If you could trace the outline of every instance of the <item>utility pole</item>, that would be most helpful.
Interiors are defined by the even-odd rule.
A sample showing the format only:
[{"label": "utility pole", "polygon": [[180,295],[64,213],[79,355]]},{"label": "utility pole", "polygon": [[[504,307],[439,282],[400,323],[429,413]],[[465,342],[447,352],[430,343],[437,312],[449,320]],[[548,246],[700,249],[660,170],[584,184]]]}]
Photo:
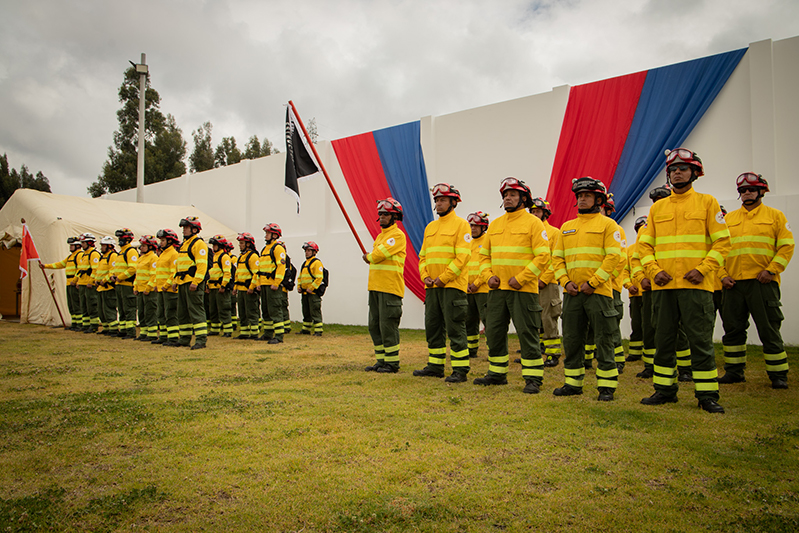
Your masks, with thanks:
[{"label": "utility pole", "polygon": [[148,67],[146,63],[146,54],[141,53],[141,64],[134,64],[139,77],[140,88],[139,103],[139,118],[138,141],[137,187],[136,203],[144,203],[144,177],[145,155],[145,114],[146,80],[148,72]]}]

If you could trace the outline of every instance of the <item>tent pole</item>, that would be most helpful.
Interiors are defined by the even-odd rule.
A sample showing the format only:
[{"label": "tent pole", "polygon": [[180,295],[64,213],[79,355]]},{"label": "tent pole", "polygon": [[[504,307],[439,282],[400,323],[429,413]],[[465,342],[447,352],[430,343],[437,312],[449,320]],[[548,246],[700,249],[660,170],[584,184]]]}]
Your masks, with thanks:
[{"label": "tent pole", "polygon": [[289,103],[308,143],[312,150],[316,159],[320,166],[327,182],[336,200],[338,205],[348,224],[350,229],[358,244],[363,254],[366,254],[367,252],[354,227],[331,180],[301,119],[293,103],[290,99]]}]

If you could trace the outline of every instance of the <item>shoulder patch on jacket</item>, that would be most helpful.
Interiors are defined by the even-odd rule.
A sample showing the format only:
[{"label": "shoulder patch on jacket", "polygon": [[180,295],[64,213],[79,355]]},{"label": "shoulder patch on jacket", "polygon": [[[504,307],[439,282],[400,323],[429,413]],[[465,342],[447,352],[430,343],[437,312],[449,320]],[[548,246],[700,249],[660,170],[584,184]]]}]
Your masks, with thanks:
[{"label": "shoulder patch on jacket", "polygon": [[723,212],[719,211],[715,216],[715,220],[720,224],[725,224],[725,220]]}]

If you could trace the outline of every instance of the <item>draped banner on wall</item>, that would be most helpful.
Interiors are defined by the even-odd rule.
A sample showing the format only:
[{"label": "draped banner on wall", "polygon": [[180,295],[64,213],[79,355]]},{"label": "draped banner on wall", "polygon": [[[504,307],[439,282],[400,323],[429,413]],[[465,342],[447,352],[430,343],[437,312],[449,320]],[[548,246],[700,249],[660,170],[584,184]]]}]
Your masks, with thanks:
[{"label": "draped banner on wall", "polygon": [[419,121],[333,141],[332,145],[350,191],[363,221],[373,239],[382,231],[377,221],[376,202],[391,195],[403,205],[404,221],[398,225],[408,235],[408,244],[404,276],[407,289],[424,301],[425,291],[418,269],[418,253],[421,248],[426,225],[432,221],[432,208],[420,140],[420,125]]},{"label": "draped banner on wall", "polygon": [[575,203],[570,187],[573,178],[589,175],[602,181],[614,195],[617,209],[614,219],[621,220],[650,186],[665,164],[665,150],[678,147],[685,140],[719,93],[747,50],[735,51],[589,84],[573,87],[570,92],[547,194],[553,212],[551,224],[558,226],[577,215]]}]

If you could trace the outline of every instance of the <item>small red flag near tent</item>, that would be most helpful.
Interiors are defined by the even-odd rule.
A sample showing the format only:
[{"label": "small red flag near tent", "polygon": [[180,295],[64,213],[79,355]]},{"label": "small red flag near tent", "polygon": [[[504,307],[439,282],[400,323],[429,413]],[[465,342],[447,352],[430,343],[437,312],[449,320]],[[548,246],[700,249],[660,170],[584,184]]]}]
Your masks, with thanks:
[{"label": "small red flag near tent", "polygon": [[28,261],[40,261],[39,255],[27,226],[24,222],[22,225],[22,248],[20,256],[20,262],[21,280],[28,276]]}]

